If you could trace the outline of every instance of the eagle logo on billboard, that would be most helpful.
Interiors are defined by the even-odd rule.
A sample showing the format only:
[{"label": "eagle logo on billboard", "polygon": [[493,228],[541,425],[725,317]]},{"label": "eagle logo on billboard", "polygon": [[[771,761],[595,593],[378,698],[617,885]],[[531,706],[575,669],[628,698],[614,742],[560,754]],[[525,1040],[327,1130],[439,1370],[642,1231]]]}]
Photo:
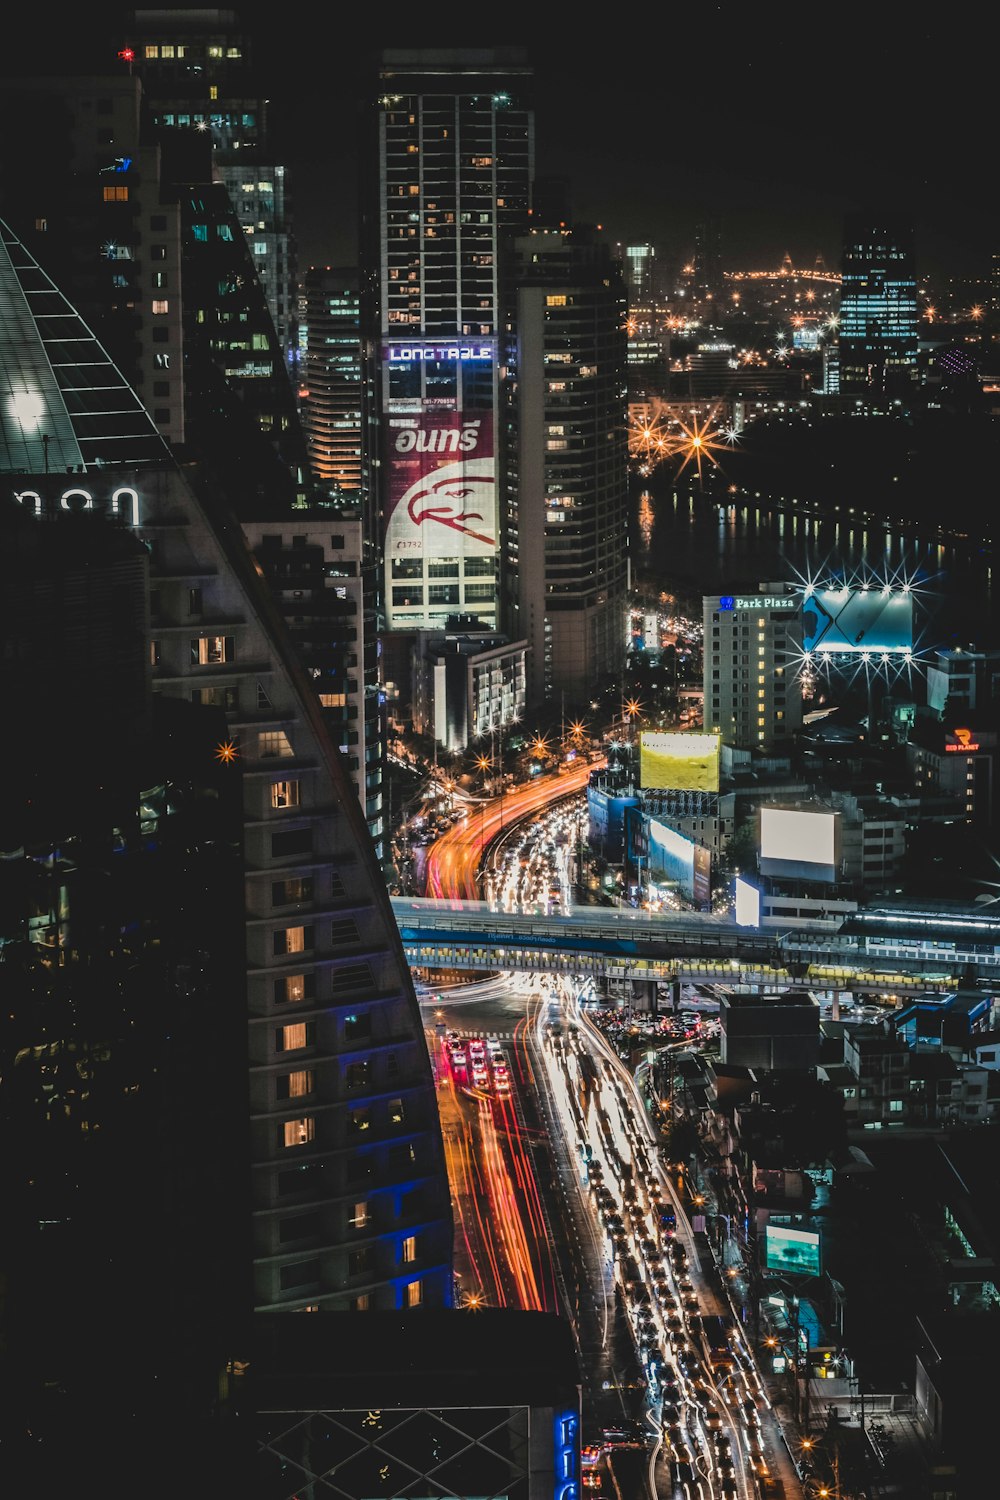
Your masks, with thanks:
[{"label": "eagle logo on billboard", "polygon": [[389,478],[385,551],[386,558],[488,555],[497,550],[497,515],[495,458],[493,450],[492,413],[435,412],[389,418],[388,443]]}]

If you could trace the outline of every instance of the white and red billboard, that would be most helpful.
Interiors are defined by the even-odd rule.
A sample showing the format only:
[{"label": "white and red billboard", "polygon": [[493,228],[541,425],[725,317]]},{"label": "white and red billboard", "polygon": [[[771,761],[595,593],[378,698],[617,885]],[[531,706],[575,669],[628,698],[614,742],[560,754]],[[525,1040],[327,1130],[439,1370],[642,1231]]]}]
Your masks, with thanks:
[{"label": "white and red billboard", "polygon": [[444,410],[394,415],[386,418],[388,480],[386,510],[385,558],[388,569],[393,559],[483,556],[493,554],[498,548],[497,482],[492,412],[488,411],[457,412]]}]

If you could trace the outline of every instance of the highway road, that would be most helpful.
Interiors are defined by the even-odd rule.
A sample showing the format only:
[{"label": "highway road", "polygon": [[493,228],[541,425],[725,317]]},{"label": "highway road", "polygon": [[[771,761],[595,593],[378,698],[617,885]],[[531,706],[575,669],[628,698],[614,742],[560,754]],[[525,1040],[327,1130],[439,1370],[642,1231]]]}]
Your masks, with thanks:
[{"label": "highway road", "polygon": [[504,830],[565,798],[578,793],[586,787],[591,772],[606,763],[583,761],[553,775],[545,775],[493,798],[471,806],[465,818],[428,847],[426,887],[427,897],[476,900],[481,896],[479,871],[486,849]]},{"label": "highway road", "polygon": [[[456,1253],[465,1301],[559,1310],[574,1323],[584,1380],[584,1441],[593,1500],[640,1500],[758,1500],[760,1475],[780,1475],[788,1498],[801,1493],[768,1405],[767,1395],[742,1329],[703,1265],[676,1185],[659,1156],[659,1134],[640,1101],[631,1074],[589,1019],[576,988],[546,978],[544,987],[509,977],[422,1005],[437,1068],[458,1228]],[[465,1065],[450,1060],[441,1020],[470,1058],[469,1041],[478,1036],[506,1061],[512,1095],[497,1099],[493,1071],[482,1089],[469,1088]],[[729,1351],[713,1354],[701,1340],[700,1319],[714,1313],[730,1319]]]}]

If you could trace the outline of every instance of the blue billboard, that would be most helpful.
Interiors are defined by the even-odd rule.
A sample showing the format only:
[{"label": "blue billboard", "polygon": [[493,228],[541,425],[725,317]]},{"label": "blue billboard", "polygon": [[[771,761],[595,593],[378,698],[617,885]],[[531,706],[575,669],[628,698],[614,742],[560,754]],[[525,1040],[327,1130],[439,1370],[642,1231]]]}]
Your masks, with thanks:
[{"label": "blue billboard", "polygon": [[913,596],[906,588],[844,586],[806,591],[802,606],[803,648],[806,652],[849,654],[862,652],[905,653],[913,650]]}]

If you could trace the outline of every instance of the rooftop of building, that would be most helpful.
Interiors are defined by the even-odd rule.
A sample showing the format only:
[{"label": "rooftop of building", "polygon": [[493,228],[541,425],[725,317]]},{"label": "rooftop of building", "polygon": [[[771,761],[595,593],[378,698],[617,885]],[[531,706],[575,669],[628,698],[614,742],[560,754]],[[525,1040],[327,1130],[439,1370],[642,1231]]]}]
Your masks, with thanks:
[{"label": "rooftop of building", "polygon": [[335,1313],[299,1318],[280,1313],[258,1315],[253,1321],[251,1368],[259,1406],[349,1408],[412,1406],[554,1405],[573,1402],[580,1376],[571,1326],[565,1319],[545,1313],[493,1308],[469,1309],[421,1309],[404,1312]]}]

